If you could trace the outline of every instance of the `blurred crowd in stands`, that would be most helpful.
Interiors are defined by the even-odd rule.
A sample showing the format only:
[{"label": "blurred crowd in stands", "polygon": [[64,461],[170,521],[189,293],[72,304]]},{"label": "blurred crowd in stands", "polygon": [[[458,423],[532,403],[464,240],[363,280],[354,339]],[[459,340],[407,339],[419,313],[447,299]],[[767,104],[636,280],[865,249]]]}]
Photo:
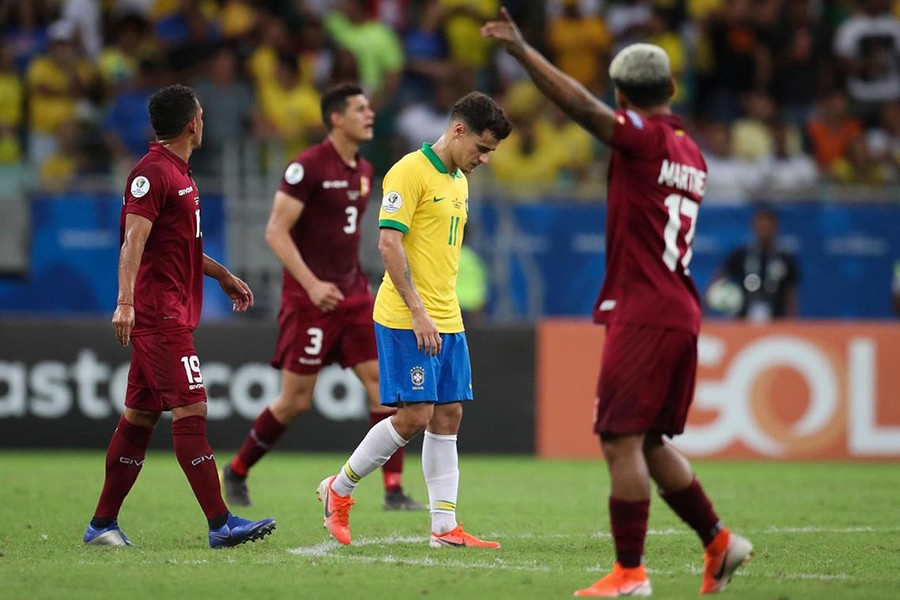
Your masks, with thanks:
[{"label": "blurred crowd in stands", "polygon": [[[162,85],[177,82],[193,85],[202,101],[206,124],[203,147],[191,161],[197,175],[217,176],[225,154],[248,140],[270,149],[260,157],[275,164],[323,136],[318,94],[336,81],[361,81],[378,111],[375,141],[365,150],[381,173],[400,155],[440,136],[453,99],[474,88],[499,97],[515,124],[514,132],[491,160],[490,178],[510,193],[526,199],[552,192],[575,195],[584,182],[602,182],[607,151],[540,97],[513,60],[479,36],[480,25],[498,14],[499,0],[0,0],[0,177],[19,177],[46,191],[65,190],[85,177],[122,179],[153,137],[145,107],[151,94]],[[900,2],[875,0],[510,0],[504,2],[529,39],[562,68],[606,101],[613,101],[607,69],[611,57],[626,44],[644,40],[666,48],[680,84],[674,103],[705,150],[709,165],[710,199],[738,202],[756,197],[813,197],[824,181],[897,189],[900,179]]]}]

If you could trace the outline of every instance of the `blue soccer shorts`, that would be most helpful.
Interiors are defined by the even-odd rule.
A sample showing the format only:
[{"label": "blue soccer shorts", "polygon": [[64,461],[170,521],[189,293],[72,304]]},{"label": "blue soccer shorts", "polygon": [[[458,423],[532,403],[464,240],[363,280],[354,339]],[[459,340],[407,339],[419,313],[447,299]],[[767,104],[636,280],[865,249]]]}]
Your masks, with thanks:
[{"label": "blue soccer shorts", "polygon": [[421,402],[434,402],[438,404],[472,400],[473,395],[470,357],[465,333],[441,334],[442,348],[438,356],[428,356],[418,349],[415,335],[412,330],[394,329],[375,323],[375,331],[378,353],[381,405],[395,406],[400,402],[408,403]]}]

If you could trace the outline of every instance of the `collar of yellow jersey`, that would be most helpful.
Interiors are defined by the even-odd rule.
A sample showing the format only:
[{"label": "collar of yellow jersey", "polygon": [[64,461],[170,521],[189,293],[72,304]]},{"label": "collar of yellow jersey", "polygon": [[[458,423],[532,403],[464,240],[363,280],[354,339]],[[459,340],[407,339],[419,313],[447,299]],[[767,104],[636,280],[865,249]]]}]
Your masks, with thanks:
[{"label": "collar of yellow jersey", "polygon": [[[444,164],[432,148],[432,145],[426,142],[423,145],[421,149],[422,153],[426,156],[433,166],[441,173],[448,174],[448,172]],[[450,176],[455,178],[462,177],[461,171],[457,168]]]}]

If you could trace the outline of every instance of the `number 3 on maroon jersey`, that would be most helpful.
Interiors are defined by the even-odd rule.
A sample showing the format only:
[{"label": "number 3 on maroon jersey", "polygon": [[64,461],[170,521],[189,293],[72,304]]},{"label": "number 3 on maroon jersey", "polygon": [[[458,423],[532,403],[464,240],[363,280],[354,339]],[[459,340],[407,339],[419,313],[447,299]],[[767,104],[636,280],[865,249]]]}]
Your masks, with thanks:
[{"label": "number 3 on maroon jersey", "polygon": [[[699,203],[678,194],[671,194],[665,198],[664,203],[668,210],[668,221],[664,230],[665,249],[662,257],[664,262],[670,271],[675,271],[680,257],[685,273],[689,273],[688,267],[692,257],[692,242],[695,234],[696,222],[699,210]],[[678,243],[679,234],[686,228],[688,230],[683,234],[685,251],[682,256]]]}]

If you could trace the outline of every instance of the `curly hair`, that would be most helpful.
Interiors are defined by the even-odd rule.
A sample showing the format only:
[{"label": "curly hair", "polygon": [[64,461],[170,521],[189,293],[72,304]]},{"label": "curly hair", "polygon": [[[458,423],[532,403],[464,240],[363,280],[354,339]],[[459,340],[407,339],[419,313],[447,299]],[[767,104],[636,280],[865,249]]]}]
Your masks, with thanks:
[{"label": "curly hair", "polygon": [[158,139],[170,139],[176,137],[182,133],[187,125],[197,114],[198,101],[195,91],[189,87],[179,84],[174,84],[161,89],[150,98],[148,110],[151,124]]},{"label": "curly hair", "polygon": [[450,117],[451,122],[455,120],[463,121],[472,131],[480,135],[486,130],[490,131],[498,141],[505,139],[511,132],[512,126],[504,111],[492,98],[481,92],[471,92],[456,101],[451,110]]}]

